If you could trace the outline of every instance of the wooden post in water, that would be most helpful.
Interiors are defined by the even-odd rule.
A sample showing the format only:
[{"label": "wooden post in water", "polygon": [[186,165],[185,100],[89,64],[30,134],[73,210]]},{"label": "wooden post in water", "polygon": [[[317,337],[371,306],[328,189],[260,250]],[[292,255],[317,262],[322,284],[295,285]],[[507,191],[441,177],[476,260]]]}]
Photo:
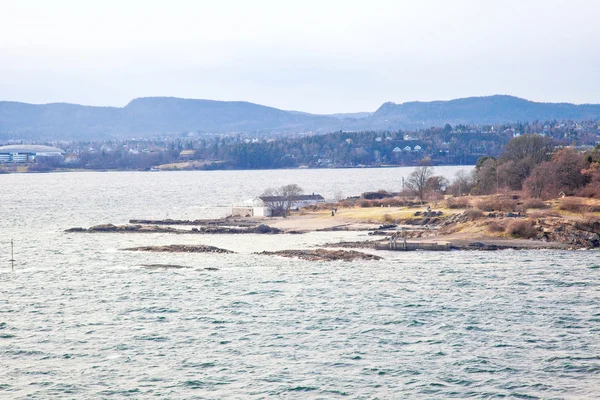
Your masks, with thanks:
[{"label": "wooden post in water", "polygon": [[11,264],[11,268],[13,272],[14,270],[14,243],[12,238],[11,241],[11,258],[10,260]]}]

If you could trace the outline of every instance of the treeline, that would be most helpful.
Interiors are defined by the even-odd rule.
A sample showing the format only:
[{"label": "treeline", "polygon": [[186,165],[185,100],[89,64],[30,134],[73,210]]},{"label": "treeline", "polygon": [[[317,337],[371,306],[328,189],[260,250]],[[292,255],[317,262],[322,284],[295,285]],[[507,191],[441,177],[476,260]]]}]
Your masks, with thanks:
[{"label": "treeline", "polygon": [[455,195],[470,194],[482,195],[508,191],[523,191],[528,197],[546,199],[575,195],[585,197],[600,197],[600,146],[585,152],[578,151],[573,147],[554,146],[549,138],[536,135],[524,135],[511,140],[499,157],[485,156],[478,160],[472,175],[460,174],[448,188],[448,192]]},{"label": "treeline", "polygon": [[[274,138],[258,138],[245,134],[209,136],[187,133],[174,137],[150,140],[137,140],[70,142],[48,143],[66,150],[63,167],[90,169],[116,169],[133,170],[148,169],[159,165],[190,161],[198,161],[180,167],[204,169],[255,169],[309,167],[340,167],[396,165],[401,166],[419,165],[422,159],[429,158],[432,165],[472,165],[486,155],[500,160],[501,168],[517,182],[505,182],[510,187],[521,186],[525,176],[530,174],[531,168],[506,156],[500,157],[508,143],[515,137],[529,135],[538,137],[557,146],[590,146],[600,142],[600,127],[598,121],[543,121],[529,123],[504,124],[496,125],[458,125],[408,131],[401,130],[393,131],[337,132],[320,135],[307,134]],[[56,167],[53,163],[39,168],[51,169]]]}]

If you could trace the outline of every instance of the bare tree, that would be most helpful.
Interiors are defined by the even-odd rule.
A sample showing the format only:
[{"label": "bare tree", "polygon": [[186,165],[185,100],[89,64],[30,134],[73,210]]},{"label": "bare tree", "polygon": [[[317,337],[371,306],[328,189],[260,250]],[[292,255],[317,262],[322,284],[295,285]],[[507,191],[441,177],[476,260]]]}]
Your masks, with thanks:
[{"label": "bare tree", "polygon": [[426,165],[422,165],[424,166],[416,167],[415,169],[409,176],[406,182],[406,185],[411,192],[419,198],[423,203],[429,190],[428,183],[433,174],[433,167]]},{"label": "bare tree", "polygon": [[272,208],[274,215],[279,214],[285,217],[288,215],[290,210],[294,204],[296,197],[302,194],[303,190],[298,184],[288,184],[275,189],[272,188],[265,190],[261,198],[267,207]]},{"label": "bare tree", "polygon": [[464,194],[469,194],[475,185],[475,181],[472,173],[468,173],[463,170],[459,170],[455,175],[455,178],[451,185],[447,188],[447,192],[448,192],[454,196],[460,196]]}]

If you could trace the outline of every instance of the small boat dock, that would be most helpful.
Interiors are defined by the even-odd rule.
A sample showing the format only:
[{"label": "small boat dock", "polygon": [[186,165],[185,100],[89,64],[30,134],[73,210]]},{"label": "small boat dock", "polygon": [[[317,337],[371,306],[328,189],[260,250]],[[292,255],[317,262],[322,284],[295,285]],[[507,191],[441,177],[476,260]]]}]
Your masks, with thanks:
[{"label": "small boat dock", "polygon": [[407,242],[405,238],[397,239],[399,238],[395,237],[390,237],[389,243],[385,245],[378,246],[376,250],[401,251],[415,251],[419,250],[432,251],[448,251],[452,250],[452,245],[448,242],[443,243],[421,242]]}]

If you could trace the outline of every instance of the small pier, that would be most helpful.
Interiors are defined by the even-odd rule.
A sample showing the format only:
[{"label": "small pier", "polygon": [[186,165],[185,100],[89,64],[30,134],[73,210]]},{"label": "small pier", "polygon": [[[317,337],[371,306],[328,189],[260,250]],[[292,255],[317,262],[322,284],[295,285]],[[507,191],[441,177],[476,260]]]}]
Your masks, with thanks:
[{"label": "small pier", "polygon": [[452,250],[452,245],[449,243],[439,244],[441,243],[419,242],[407,242],[405,237],[398,240],[397,236],[393,236],[389,238],[389,243],[385,245],[378,246],[376,250],[403,251],[415,251],[419,250],[430,251],[448,251]]}]

